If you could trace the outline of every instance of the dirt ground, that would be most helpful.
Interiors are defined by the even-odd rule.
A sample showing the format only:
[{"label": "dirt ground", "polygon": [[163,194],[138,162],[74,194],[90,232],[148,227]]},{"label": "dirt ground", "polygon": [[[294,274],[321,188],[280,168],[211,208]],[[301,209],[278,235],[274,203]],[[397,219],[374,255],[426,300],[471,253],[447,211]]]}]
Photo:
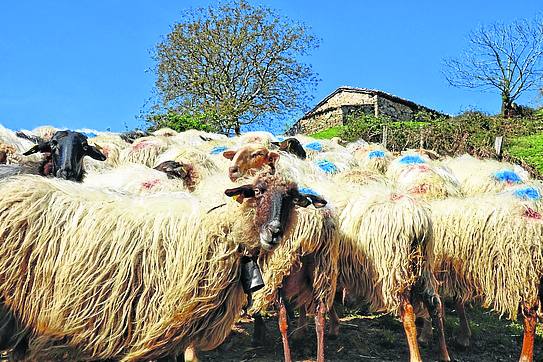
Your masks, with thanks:
[{"label": "dirt ground", "polygon": [[[340,335],[336,340],[326,339],[325,350],[326,361],[409,361],[408,350],[401,322],[390,315],[367,315],[359,311],[348,311],[344,310]],[[454,343],[454,334],[458,329],[458,320],[452,308],[448,307],[445,325],[450,357],[455,361],[468,362],[503,361],[518,361],[522,344],[522,321],[512,322],[498,316],[494,313],[478,308],[467,308],[472,334],[472,345],[465,351]],[[201,361],[282,361],[283,351],[276,318],[267,318],[266,323],[269,346],[256,348],[251,346],[252,323],[248,318],[239,323],[232,334],[221,347],[213,351],[201,353]],[[307,337],[300,343],[291,346],[293,361],[316,361],[316,340],[313,323],[311,325]],[[427,347],[421,346],[421,353],[424,361],[437,361],[438,357],[437,338],[433,346]],[[543,361],[542,330],[538,329],[535,345],[534,361]]]}]

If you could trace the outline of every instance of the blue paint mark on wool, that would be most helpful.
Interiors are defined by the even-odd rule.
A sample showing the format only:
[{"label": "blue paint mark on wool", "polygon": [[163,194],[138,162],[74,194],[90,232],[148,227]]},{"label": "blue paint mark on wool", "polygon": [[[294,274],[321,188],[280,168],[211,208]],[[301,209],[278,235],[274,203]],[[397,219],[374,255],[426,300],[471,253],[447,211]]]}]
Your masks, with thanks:
[{"label": "blue paint mark on wool", "polygon": [[407,155],[400,158],[399,163],[407,165],[420,164],[427,163],[418,155]]},{"label": "blue paint mark on wool", "polygon": [[225,146],[215,146],[210,152],[210,154],[217,155],[215,154],[219,154],[227,150],[227,147]]},{"label": "blue paint mark on wool", "polygon": [[319,168],[326,173],[330,174],[338,172],[338,169],[335,164],[327,160],[320,160],[316,161],[316,163]]},{"label": "blue paint mark on wool", "polygon": [[501,182],[514,183],[521,183],[522,179],[513,171],[509,170],[501,170],[503,171],[499,171],[494,174],[495,179]]},{"label": "blue paint mark on wool", "polygon": [[368,157],[369,159],[380,158],[384,158],[385,154],[384,151],[380,150],[375,150],[368,153]]},{"label": "blue paint mark on wool", "polygon": [[322,151],[323,148],[321,143],[319,142],[312,142],[305,145],[305,148],[315,151]]},{"label": "blue paint mark on wool", "polygon": [[525,187],[527,188],[523,188],[515,190],[514,193],[515,196],[521,199],[528,200],[540,200],[541,198],[540,192],[535,188],[533,187]]},{"label": "blue paint mark on wool", "polygon": [[307,187],[299,187],[298,189],[300,193],[310,195],[319,196],[319,194],[312,189]]}]

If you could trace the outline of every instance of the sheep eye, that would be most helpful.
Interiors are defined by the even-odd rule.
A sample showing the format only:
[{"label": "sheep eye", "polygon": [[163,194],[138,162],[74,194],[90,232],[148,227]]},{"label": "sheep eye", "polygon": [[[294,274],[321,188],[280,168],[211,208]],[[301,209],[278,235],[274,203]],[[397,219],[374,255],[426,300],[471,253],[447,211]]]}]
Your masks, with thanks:
[{"label": "sheep eye", "polygon": [[88,145],[83,145],[83,147],[82,147],[84,151],[88,151]]},{"label": "sheep eye", "polygon": [[255,158],[259,156],[263,156],[263,154],[259,152],[259,153],[252,154],[252,156],[250,157]]}]

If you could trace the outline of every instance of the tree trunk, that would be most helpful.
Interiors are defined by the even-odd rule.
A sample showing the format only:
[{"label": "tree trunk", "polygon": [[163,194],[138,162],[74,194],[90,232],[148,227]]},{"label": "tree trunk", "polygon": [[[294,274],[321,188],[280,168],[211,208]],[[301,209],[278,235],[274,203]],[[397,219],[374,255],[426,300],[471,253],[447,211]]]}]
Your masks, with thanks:
[{"label": "tree trunk", "polygon": [[236,135],[237,136],[241,135],[240,127],[239,123],[236,123],[235,126],[234,130]]},{"label": "tree trunk", "polygon": [[501,113],[504,118],[510,118],[514,115],[514,111],[513,102],[507,94],[502,94],[502,100]]}]

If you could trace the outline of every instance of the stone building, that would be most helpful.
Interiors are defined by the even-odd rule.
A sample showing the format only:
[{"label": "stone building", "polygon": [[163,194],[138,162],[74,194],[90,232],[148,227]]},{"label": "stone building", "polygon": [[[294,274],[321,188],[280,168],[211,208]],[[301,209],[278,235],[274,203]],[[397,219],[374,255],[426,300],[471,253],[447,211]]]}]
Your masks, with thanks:
[{"label": "stone building", "polygon": [[345,87],[339,88],[325,98],[293,125],[287,132],[289,134],[311,134],[335,126],[346,124],[350,115],[362,112],[378,116],[388,116],[390,119],[400,121],[415,120],[416,115],[420,110],[436,117],[445,115],[429,108],[419,105],[411,101],[377,90],[363,88]]}]

